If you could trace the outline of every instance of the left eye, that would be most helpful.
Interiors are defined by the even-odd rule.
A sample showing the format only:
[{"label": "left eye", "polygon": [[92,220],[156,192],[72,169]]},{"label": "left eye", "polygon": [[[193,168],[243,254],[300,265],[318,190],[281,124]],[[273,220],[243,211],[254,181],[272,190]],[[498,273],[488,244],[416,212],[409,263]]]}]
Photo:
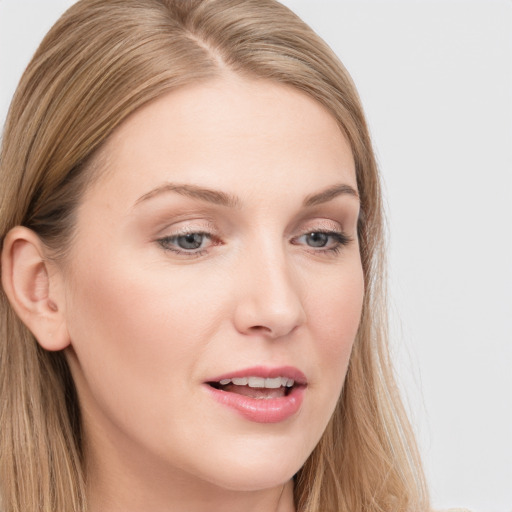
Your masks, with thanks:
[{"label": "left eye", "polygon": [[340,247],[348,244],[350,240],[348,236],[343,233],[336,232],[314,231],[302,235],[295,240],[298,242],[313,248],[338,250]]},{"label": "left eye", "polygon": [[307,245],[314,247],[325,247],[329,242],[330,235],[326,233],[322,232],[315,232],[304,235]]}]

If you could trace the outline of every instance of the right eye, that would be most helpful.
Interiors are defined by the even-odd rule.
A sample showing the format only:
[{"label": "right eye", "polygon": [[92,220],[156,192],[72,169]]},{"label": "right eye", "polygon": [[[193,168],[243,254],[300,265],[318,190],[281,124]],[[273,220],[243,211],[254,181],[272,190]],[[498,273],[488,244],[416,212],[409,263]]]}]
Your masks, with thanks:
[{"label": "right eye", "polygon": [[202,232],[188,232],[186,233],[178,234],[161,238],[156,241],[165,249],[179,254],[198,255],[203,254],[211,243],[212,236],[210,234]]}]

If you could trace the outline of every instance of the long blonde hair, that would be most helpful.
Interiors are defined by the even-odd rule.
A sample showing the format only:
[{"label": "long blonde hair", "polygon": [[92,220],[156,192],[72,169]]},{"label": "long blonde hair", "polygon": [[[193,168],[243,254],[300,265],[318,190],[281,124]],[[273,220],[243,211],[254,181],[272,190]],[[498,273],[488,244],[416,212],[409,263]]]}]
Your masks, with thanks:
[{"label": "long blonde hair", "polygon": [[[90,160],[114,129],[140,106],[176,88],[218,76],[226,68],[234,72],[287,84],[308,94],[328,109],[349,141],[354,155],[362,212],[358,227],[366,290],[361,322],[339,404],[318,446],[295,477],[295,503],[299,512],[344,512],[423,511],[429,508],[423,473],[413,435],[397,391],[388,354],[384,278],[383,223],[379,178],[365,119],[354,85],[342,64],[324,42],[291,11],[273,0],[81,0],[67,11],[46,36],[22,78],[8,114],[0,157],[0,241],[16,224],[32,228],[47,245],[63,257],[72,235],[75,209],[91,177]],[[0,295],[0,492],[4,512],[86,511],[80,413],[75,389],[63,353],[44,351],[12,310],[3,290]]]}]

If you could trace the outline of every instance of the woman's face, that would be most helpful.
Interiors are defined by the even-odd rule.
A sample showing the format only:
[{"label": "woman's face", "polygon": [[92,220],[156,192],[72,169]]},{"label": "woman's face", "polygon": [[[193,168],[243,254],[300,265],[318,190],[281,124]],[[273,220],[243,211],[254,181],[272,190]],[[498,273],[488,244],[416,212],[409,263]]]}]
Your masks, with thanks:
[{"label": "woman's face", "polygon": [[170,474],[181,482],[203,482],[227,489],[252,490],[269,488],[288,481],[309,456],[324,431],[340,395],[362,307],[363,279],[357,235],[359,204],[353,156],[334,119],[316,102],[288,86],[231,76],[175,91],[134,113],[111,137],[98,157],[99,176],[87,191],[78,210],[77,227],[65,273],[65,319],[70,340],[66,353],[76,383],[83,412],[87,454],[96,472],[124,472],[141,479]]}]

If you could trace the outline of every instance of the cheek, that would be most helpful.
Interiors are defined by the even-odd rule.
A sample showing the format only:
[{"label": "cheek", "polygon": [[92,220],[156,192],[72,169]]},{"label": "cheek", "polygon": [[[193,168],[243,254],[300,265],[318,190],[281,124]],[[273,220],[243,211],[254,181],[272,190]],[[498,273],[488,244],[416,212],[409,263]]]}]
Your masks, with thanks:
[{"label": "cheek", "polygon": [[314,406],[313,417],[322,418],[322,422],[326,425],[336,406],[345,378],[354,341],[359,327],[364,295],[364,281],[362,269],[359,259],[354,258],[353,264],[347,266],[328,282],[324,282],[324,286],[316,288],[308,295],[307,305],[309,314],[311,333],[315,349],[316,366],[321,369],[319,381],[311,383],[314,387],[321,391]]},{"label": "cheek", "polygon": [[[196,367],[209,340],[213,339],[227,314],[225,300],[218,298],[222,283],[200,278],[202,272],[173,271],[168,264],[145,260],[121,253],[115,255],[113,250],[101,254],[95,253],[76,261],[77,270],[70,299],[68,326],[73,347],[77,355],[80,368],[78,378],[82,380],[84,390],[89,388],[95,401],[109,401],[114,394],[119,395],[115,410],[130,403],[153,404],[157,409],[162,396],[170,399],[169,388],[176,394],[187,392],[187,383],[197,372]],[[210,271],[209,276],[217,275]]]},{"label": "cheek", "polygon": [[[92,272],[83,272],[74,286],[76,290],[70,308],[70,334],[76,358],[71,366],[83,409],[87,418],[87,430],[95,438],[103,432],[114,432],[113,437],[135,440],[144,445],[150,454],[168,450],[176,461],[185,460],[171,440],[176,436],[183,443],[196,431],[184,397],[191,397],[191,376],[197,375],[197,363],[216,321],[209,305],[195,287],[155,270],[142,267],[135,268],[127,263],[123,265],[107,265]],[[182,428],[189,424],[192,434]],[[176,410],[185,411],[179,415],[174,414]]]},{"label": "cheek", "polygon": [[[154,294],[159,288],[153,289],[147,279],[142,279],[141,270],[124,265],[123,258],[118,258],[119,265],[108,264],[109,259],[102,259],[102,265],[91,265],[76,263],[79,270],[73,283],[73,292],[70,298],[67,319],[72,346],[77,356],[79,368],[75,373],[78,387],[87,392],[99,403],[115,396],[120,406],[127,399],[121,394],[143,393],[144,383],[151,377],[153,385],[157,385],[160,372],[155,371],[155,366],[164,355],[177,346],[170,343],[162,326],[168,320],[162,309],[163,297]],[[179,352],[175,350],[173,357],[179,358]],[[140,387],[134,386],[137,381],[141,383]]]},{"label": "cheek", "polygon": [[318,338],[323,340],[322,346],[326,357],[337,354],[345,354],[350,351],[359,326],[364,294],[364,281],[361,265],[357,261],[336,277],[332,277],[323,288],[317,288],[308,301],[310,324],[317,334]]},{"label": "cheek", "polygon": [[176,321],[178,317],[185,326],[192,320],[187,298],[175,290],[176,283],[167,283],[162,279],[140,270],[119,265],[114,268],[101,269],[89,274],[83,273],[75,286],[77,292],[73,294],[69,321],[71,339],[77,351],[83,352],[84,356],[94,356],[95,361],[110,360],[112,370],[123,367],[123,363],[136,358],[140,364],[130,371],[143,370],[152,357],[156,359],[171,350],[174,358],[180,359],[186,352],[187,343],[173,343],[172,338],[181,336]]}]

